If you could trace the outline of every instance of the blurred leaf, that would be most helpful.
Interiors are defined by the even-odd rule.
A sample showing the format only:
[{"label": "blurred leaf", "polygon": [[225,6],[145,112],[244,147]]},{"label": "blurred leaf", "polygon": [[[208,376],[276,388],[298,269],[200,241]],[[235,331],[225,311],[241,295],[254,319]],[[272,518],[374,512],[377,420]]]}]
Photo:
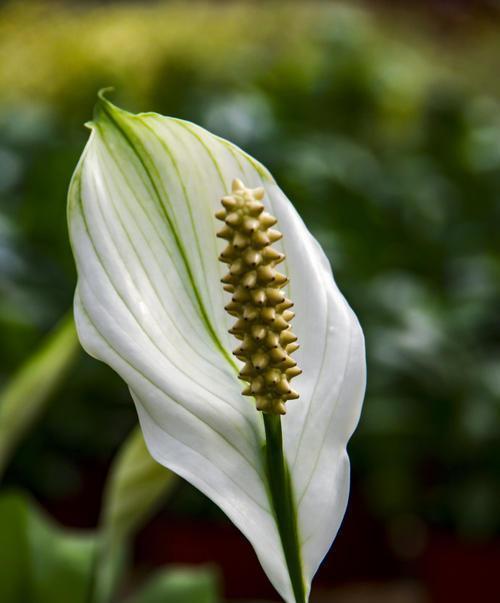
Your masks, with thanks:
[{"label": "blurred leaf", "polygon": [[4,495],[0,500],[0,600],[4,603],[14,603],[27,601],[30,584],[27,573],[29,565],[29,550],[27,532],[27,505],[23,499],[14,495]]},{"label": "blurred leaf", "polygon": [[72,315],[67,315],[47,337],[38,351],[32,354],[0,394],[0,476],[5,467],[15,447],[44,410],[45,406],[66,375],[68,370],[76,358],[79,345],[76,335]]},{"label": "blurred leaf", "polygon": [[216,603],[220,601],[218,591],[218,580],[214,571],[207,568],[196,569],[184,568],[171,568],[158,574],[149,580],[141,591],[134,596],[126,600],[126,603]]},{"label": "blurred leaf", "polygon": [[112,541],[126,538],[137,530],[154,510],[159,501],[173,486],[178,479],[176,475],[153,460],[145,444],[140,427],[136,426],[119,451],[113,463],[105,491],[102,516],[102,527],[107,539]]},{"label": "blurred leaf", "polygon": [[91,570],[96,547],[96,538],[91,535],[73,533],[63,530],[42,516],[39,511],[32,507],[27,498],[15,493],[9,493],[0,498],[0,596],[1,603],[68,603],[85,603],[90,580]]},{"label": "blurred leaf", "polygon": [[101,521],[101,550],[96,568],[94,601],[108,601],[125,560],[125,546],[127,539],[137,531],[154,511],[159,502],[172,488],[178,479],[176,475],[154,461],[146,447],[140,427],[136,426],[118,453],[111,468],[105,490]]},{"label": "blurred leaf", "polygon": [[28,529],[30,545],[32,555],[33,591],[31,600],[40,603],[65,603],[69,601],[73,603],[86,601],[92,567],[96,546],[96,540],[94,536],[82,535],[65,532],[53,526],[34,513],[30,518]]}]

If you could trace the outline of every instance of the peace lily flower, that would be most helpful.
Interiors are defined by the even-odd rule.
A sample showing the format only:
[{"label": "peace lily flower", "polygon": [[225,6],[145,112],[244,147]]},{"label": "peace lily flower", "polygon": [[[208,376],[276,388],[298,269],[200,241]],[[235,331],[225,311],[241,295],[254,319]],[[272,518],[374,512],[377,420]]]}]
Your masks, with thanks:
[{"label": "peace lily flower", "polygon": [[157,461],[182,476],[213,500],[250,541],[269,579],[287,603],[306,603],[312,578],[335,537],[346,508],[349,485],[349,463],[345,446],[357,423],[365,387],[364,341],[357,319],[336,286],[328,260],[266,168],[236,146],[191,123],[150,113],[134,115],[115,107],[100,94],[90,138],[70,184],[68,212],[69,229],[78,272],[74,309],[78,333],[86,352],[110,365],[129,385],[149,451]]}]

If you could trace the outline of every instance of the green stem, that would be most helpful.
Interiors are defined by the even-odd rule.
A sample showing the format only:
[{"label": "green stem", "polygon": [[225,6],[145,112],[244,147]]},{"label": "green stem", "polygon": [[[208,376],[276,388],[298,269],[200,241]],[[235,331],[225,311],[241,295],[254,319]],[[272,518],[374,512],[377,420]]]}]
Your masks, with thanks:
[{"label": "green stem", "polygon": [[263,413],[266,437],[265,454],[271,500],[291,581],[296,603],[306,603],[305,593],[298,536],[295,506],[290,477],[283,449],[281,419],[280,415],[274,415]]}]

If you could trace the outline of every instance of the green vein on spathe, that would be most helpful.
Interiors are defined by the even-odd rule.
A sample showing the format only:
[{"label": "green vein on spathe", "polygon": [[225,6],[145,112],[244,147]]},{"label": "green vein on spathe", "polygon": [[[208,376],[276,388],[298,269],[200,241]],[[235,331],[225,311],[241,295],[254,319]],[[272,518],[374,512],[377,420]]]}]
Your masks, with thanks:
[{"label": "green vein on spathe", "polygon": [[[118,296],[129,311],[141,329],[142,327],[135,316],[114,286],[113,282],[103,264],[95,245],[94,241],[90,234],[89,228],[86,219],[81,196],[81,179],[80,174],[73,179],[73,186],[78,186],[79,190],[76,203],[79,207],[79,211],[87,237],[104,272]],[[144,373],[130,363],[110,342],[97,328],[87,311],[84,308],[83,300],[80,300],[82,308],[89,322],[103,340],[116,355],[131,368],[139,374],[146,380],[176,403],[181,404],[155,383]],[[246,462],[256,473],[262,480],[262,477],[257,467],[231,442],[221,433],[191,410],[181,405],[188,413],[204,424],[215,433],[240,455]],[[162,353],[150,336],[144,331],[150,340],[160,353]],[[218,396],[211,394],[228,404],[230,404]],[[250,423],[250,425],[255,436],[255,431]],[[237,427],[235,431],[240,431]]]},{"label": "green vein on spathe", "polygon": [[[194,278],[184,247],[171,218],[164,205],[162,197],[158,189],[155,179],[148,168],[145,159],[138,149],[137,141],[132,141],[130,131],[115,117],[115,113],[127,113],[112,104],[100,94],[99,96],[98,109],[101,109],[100,115],[104,114],[121,135],[137,157],[144,170],[148,177],[159,204],[162,209],[180,254],[191,286],[195,295],[201,316],[207,330],[214,343],[224,357],[233,368],[237,368],[229,354],[220,341],[210,320]],[[134,114],[127,114],[133,118]]]},{"label": "green vein on spathe", "polygon": [[[249,155],[225,139],[212,134],[213,139],[227,149],[237,164],[243,175],[244,170],[239,158],[238,153],[242,157],[255,172],[261,180],[268,180],[274,183],[273,179],[267,171],[265,167],[260,164]],[[224,179],[218,162],[212,150],[207,144],[202,136],[195,130],[199,129],[190,122],[171,118],[175,122],[189,132],[199,143],[204,149],[206,153],[211,160],[218,174],[223,187],[225,187]],[[284,261],[285,273],[289,276],[288,262],[286,252]],[[291,295],[290,281],[286,284],[285,289],[290,297]],[[272,201],[269,195],[267,200],[272,213],[274,214]],[[282,240],[283,251],[285,252],[285,246]]]},{"label": "green vein on spathe", "polygon": [[[172,124],[178,128],[180,128],[182,132],[188,134],[185,140],[183,136],[178,138],[183,141],[187,155],[194,161],[195,157],[196,149],[192,150],[187,138],[193,138],[201,148],[208,158],[210,163],[214,166],[218,179],[225,194],[229,194],[230,190],[228,187],[219,163],[216,158],[211,152],[203,136],[197,134],[193,129],[193,124],[185,121],[172,118],[163,118],[159,117],[160,125],[162,121],[169,121],[164,126],[171,136],[176,136],[175,127],[171,128]],[[213,225],[212,232],[212,244],[215,257],[218,257],[217,242],[217,237],[215,225],[215,221],[213,220],[214,214],[212,213],[209,217]],[[233,365],[238,373],[239,371],[235,362]]]},{"label": "green vein on spathe", "polygon": [[212,162],[216,170],[222,185],[224,189],[228,192],[224,178],[218,162],[214,156],[211,150],[200,135],[196,132],[191,123],[185,121],[179,120],[179,125],[189,132],[194,138],[198,140],[199,144],[202,146]]},{"label": "green vein on spathe", "polygon": [[[141,204],[144,214],[146,218],[158,237],[160,242],[164,243],[163,239],[147,209]],[[145,234],[139,225],[137,224],[139,230],[145,239],[147,245],[156,261],[161,271],[161,266],[155,252],[148,242]],[[115,162],[116,168],[120,173],[127,185],[132,189],[132,186],[128,180],[127,176],[123,171],[119,164]],[[166,311],[166,308],[150,277],[148,276],[150,282],[157,295],[164,310]],[[111,158],[113,155],[111,150],[105,139],[103,137],[102,141]],[[187,343],[188,340],[183,332],[178,329],[176,330]],[[200,357],[204,359],[207,362],[213,365],[213,362],[200,354]],[[170,251],[166,247],[166,251],[170,259],[173,261],[173,259]],[[130,213],[132,210],[126,202],[124,204]],[[187,321],[191,319],[190,318],[183,312]],[[127,237],[134,248],[134,246],[128,235]],[[124,231],[126,231],[125,226],[122,224]],[[102,161],[106,161],[103,158]],[[116,206],[112,204],[114,208]],[[167,312],[169,316],[171,315]]]},{"label": "green vein on spathe", "polygon": [[[204,255],[201,248],[199,239],[197,235],[197,230],[195,226],[195,220],[193,214],[193,209],[189,195],[187,191],[186,185],[183,179],[176,159],[169,146],[165,141],[144,118],[140,118],[142,126],[149,131],[153,135],[169,158],[181,187],[182,193],[188,209],[189,217],[194,237],[197,250],[203,270],[203,276],[208,290],[209,284],[207,278],[207,270],[205,270]],[[164,123],[164,128],[172,135],[170,128]],[[215,253],[217,256],[217,250],[215,244],[215,235],[214,240]],[[169,119],[169,121],[175,121],[174,119]],[[165,191],[167,195],[169,194]],[[175,215],[175,210],[173,212]]]},{"label": "green vein on spathe", "polygon": [[[154,221],[147,211],[145,206],[141,205],[141,207],[147,220],[158,237],[160,243],[165,244],[165,250],[170,260],[174,263],[174,259],[166,243],[157,228]],[[149,242],[146,234],[137,222],[136,225],[144,239],[146,245],[149,249],[157,264],[158,268],[162,269],[160,261],[157,257],[155,252]],[[129,241],[134,249],[135,247],[131,239],[117,209],[115,204],[111,202],[111,204],[115,210],[116,214]],[[116,168],[127,185],[132,189],[132,186],[128,180],[126,175],[118,164],[116,163]],[[167,311],[161,295],[157,291],[150,277],[148,276],[151,285],[155,291],[160,302],[164,310]],[[113,156],[110,148],[105,139],[103,139],[104,146],[111,158]],[[125,201],[123,204],[127,209],[129,213],[132,213],[132,209]],[[188,341],[182,332],[177,329],[180,335],[187,341]],[[101,156],[100,161],[104,164],[107,160]],[[189,316],[185,315],[186,320],[189,320]],[[189,296],[189,292],[186,288],[186,292]],[[144,265],[143,267],[145,272],[146,272]]]},{"label": "green vein on spathe", "polygon": [[[176,331],[185,342],[189,345],[189,339],[186,335],[183,330],[177,327],[165,304],[163,299],[154,282],[154,280],[149,273],[145,264],[141,259],[135,244],[131,237],[115,204],[111,200],[110,205],[122,229],[129,244],[135,255],[142,270],[150,285],[152,290],[161,306],[172,323],[172,330]],[[199,356],[212,367],[217,369],[219,368],[212,361],[200,354],[199,350],[196,350]],[[152,248],[146,238],[145,243],[150,250],[159,268],[160,264]],[[137,222],[135,225],[144,238],[145,235]],[[101,208],[100,212],[104,223],[106,223],[106,219]],[[110,192],[107,185],[103,180],[103,184],[111,198]],[[126,203],[122,204],[127,207],[129,212],[131,210]],[[189,321],[189,316],[184,317]],[[116,250],[116,243],[113,244]],[[110,241],[114,239],[110,236]]]},{"label": "green vein on spathe", "polygon": [[[211,252],[214,258],[219,257],[214,216],[215,209],[207,204],[201,204],[197,211],[203,213],[199,217],[203,222],[203,235],[209,239],[204,241],[204,252],[202,252],[200,245],[201,240],[198,236],[197,229],[197,223],[194,218],[192,209],[194,209],[192,201],[193,196],[189,194],[176,157],[171,150],[172,145],[181,146],[186,159],[191,165],[191,169],[196,171],[196,178],[203,179],[204,169],[200,169],[196,155],[197,149],[192,149],[190,143],[191,133],[185,130],[182,120],[163,116],[153,113],[141,113],[137,117],[141,119],[142,125],[150,131],[169,156],[178,181],[180,183],[187,208],[197,247],[204,280],[207,288],[209,288],[209,272],[204,258]],[[221,296],[218,300],[210,298],[213,310],[216,303],[219,308],[225,304]],[[222,275],[218,270],[216,275],[211,275],[211,283],[219,282]],[[229,192],[222,179],[218,174],[224,193]],[[239,369],[234,361],[232,365],[237,374]],[[219,288],[218,294],[222,294],[222,288]],[[216,201],[215,195],[211,201]]]},{"label": "green vein on spathe", "polygon": [[[106,276],[117,295],[128,310],[136,323],[146,335],[155,348],[164,356],[163,351],[145,330],[136,316],[130,308],[117,289],[101,258],[89,228],[81,196],[81,177],[79,173],[73,182],[73,186],[78,187],[77,202],[79,206],[79,211],[87,237],[93,249],[94,253]],[[242,416],[246,424],[250,427],[251,433],[256,434],[255,428],[248,418],[235,408],[226,400],[215,393],[207,389],[207,392],[220,400],[225,404],[231,407],[235,412],[239,412]],[[203,421],[208,427],[216,432],[232,447],[237,451],[256,472],[260,476],[261,474],[257,468],[248,458],[207,422]],[[101,336],[106,342],[111,349],[118,353],[116,349],[111,346],[110,342],[101,333]],[[189,377],[181,368],[173,363],[174,366],[182,373]],[[199,420],[202,421],[194,412],[188,411]],[[240,428],[235,427],[235,430],[243,436]],[[125,360],[123,356],[120,357]]]}]

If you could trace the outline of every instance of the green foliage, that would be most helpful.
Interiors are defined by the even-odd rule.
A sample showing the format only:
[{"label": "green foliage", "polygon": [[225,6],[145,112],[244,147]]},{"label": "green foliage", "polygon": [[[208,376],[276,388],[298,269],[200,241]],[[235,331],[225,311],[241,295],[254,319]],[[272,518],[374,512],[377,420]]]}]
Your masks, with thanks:
[{"label": "green foliage", "polygon": [[216,603],[220,602],[217,579],[212,569],[202,569],[180,568],[173,567],[159,573],[148,581],[140,592],[130,598],[126,599],[125,603]]},{"label": "green foliage", "polygon": [[73,322],[72,316],[68,316],[49,334],[39,350],[30,356],[27,361],[18,371],[0,394],[0,475],[15,447],[30,428],[43,411],[47,403],[66,375],[68,370],[76,359],[79,346]]},{"label": "green foliage", "polygon": [[96,539],[91,536],[64,531],[51,523],[36,509],[32,508],[26,498],[16,494],[4,494],[0,499],[0,532],[2,536],[0,540],[0,600],[4,603],[66,603],[70,601],[77,603],[85,603],[93,559],[96,548]]},{"label": "green foliage", "polygon": [[178,479],[176,475],[153,460],[145,444],[141,429],[138,425],[131,433],[114,460],[107,483],[103,503],[101,527],[107,540],[111,542],[124,540],[136,531],[159,502],[173,487]]},{"label": "green foliage", "polygon": [[[90,533],[77,533],[62,529],[49,520],[23,495],[8,492],[0,497],[0,599],[4,603],[67,603],[87,603],[96,599],[89,599],[92,576],[98,545],[98,536]],[[157,573],[125,603],[217,603],[219,599],[217,575],[211,568],[188,569],[174,567]]]},{"label": "green foliage", "polygon": [[146,447],[140,427],[138,425],[132,432],[119,451],[110,470],[104,494],[100,530],[100,543],[94,579],[94,602],[105,602],[109,600],[125,562],[124,555],[127,542],[143,524],[173,487],[178,479],[176,475],[154,461]]}]

